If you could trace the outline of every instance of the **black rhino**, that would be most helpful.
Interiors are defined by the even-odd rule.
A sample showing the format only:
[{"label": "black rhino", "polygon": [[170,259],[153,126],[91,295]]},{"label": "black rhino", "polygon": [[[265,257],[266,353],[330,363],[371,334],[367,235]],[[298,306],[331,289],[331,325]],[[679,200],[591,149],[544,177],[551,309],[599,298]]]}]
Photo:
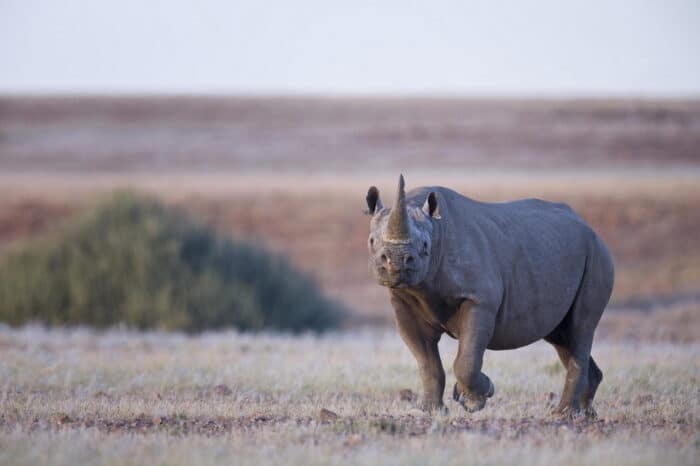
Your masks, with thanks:
[{"label": "black rhino", "polygon": [[454,365],[456,380],[452,396],[468,411],[481,410],[494,392],[494,385],[482,371],[483,354],[486,349],[500,350],[518,348],[543,339],[554,346],[567,372],[563,392],[554,414],[569,416],[580,414],[596,415],[591,405],[603,373],[590,355],[595,330],[613,289],[614,271],[611,257],[605,245],[592,229],[567,205],[531,199],[502,203],[479,202],[444,187],[421,187],[406,193],[401,175],[394,208],[383,207],[376,187],[370,187],[366,199],[371,222],[368,243],[370,269],[379,284],[388,288],[399,332],[417,360],[424,391],[422,405],[424,409],[443,408],[445,378],[437,343],[444,332],[460,341]]}]

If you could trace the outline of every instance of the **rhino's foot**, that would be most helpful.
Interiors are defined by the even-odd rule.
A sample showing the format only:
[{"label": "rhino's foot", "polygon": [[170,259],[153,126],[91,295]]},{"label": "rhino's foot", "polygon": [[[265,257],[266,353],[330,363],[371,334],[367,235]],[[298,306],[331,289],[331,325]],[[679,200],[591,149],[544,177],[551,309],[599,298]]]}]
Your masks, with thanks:
[{"label": "rhino's foot", "polygon": [[549,411],[549,414],[553,419],[561,421],[595,420],[598,416],[596,411],[591,405],[583,408],[576,408],[569,406],[559,406]]},{"label": "rhino's foot", "polygon": [[489,387],[488,392],[484,395],[479,395],[459,390],[457,382],[454,386],[453,391],[453,399],[462,405],[465,410],[470,413],[478,411],[484,408],[487,399],[493,396],[495,392],[495,388],[492,382],[489,379]]},{"label": "rhino's foot", "polygon": [[445,405],[440,401],[422,399],[418,404],[418,409],[419,409],[427,413],[447,414],[450,412]]},{"label": "rhino's foot", "polygon": [[596,411],[593,407],[593,406],[588,405],[590,406],[585,407],[583,411],[584,416],[588,419],[590,420],[594,420],[598,419],[598,415]]},{"label": "rhino's foot", "polygon": [[569,421],[575,419],[580,411],[580,409],[575,409],[571,407],[567,406],[557,406],[549,410],[548,414],[551,419],[555,421]]},{"label": "rhino's foot", "polygon": [[486,397],[475,396],[462,393],[457,399],[457,400],[467,412],[471,413],[479,411],[485,407],[486,401]]},{"label": "rhino's foot", "polygon": [[486,396],[488,398],[492,398],[495,393],[495,388],[493,384],[489,378],[489,390]]}]

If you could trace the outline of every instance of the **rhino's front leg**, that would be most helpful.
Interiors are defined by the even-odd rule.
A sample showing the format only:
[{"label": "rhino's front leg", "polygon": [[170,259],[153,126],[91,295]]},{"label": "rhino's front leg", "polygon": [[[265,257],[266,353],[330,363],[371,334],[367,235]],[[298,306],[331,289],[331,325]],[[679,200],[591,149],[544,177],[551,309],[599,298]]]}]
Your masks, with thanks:
[{"label": "rhino's front leg", "polygon": [[445,385],[445,374],[440,357],[438,346],[441,332],[431,327],[421,318],[414,313],[412,309],[398,297],[392,297],[391,301],[395,311],[396,320],[400,335],[414,356],[417,361],[424,391],[420,408],[425,410],[444,409],[443,396]]},{"label": "rhino's front leg", "polygon": [[459,331],[458,335],[459,341],[458,353],[453,366],[455,375],[457,379],[453,392],[453,398],[461,404],[467,411],[472,412],[480,410],[485,406],[486,399],[494,395],[494,387],[490,379],[481,371],[484,353],[493,333],[495,322],[494,313],[474,305],[469,301],[465,301],[460,307],[456,316],[456,327]]}]

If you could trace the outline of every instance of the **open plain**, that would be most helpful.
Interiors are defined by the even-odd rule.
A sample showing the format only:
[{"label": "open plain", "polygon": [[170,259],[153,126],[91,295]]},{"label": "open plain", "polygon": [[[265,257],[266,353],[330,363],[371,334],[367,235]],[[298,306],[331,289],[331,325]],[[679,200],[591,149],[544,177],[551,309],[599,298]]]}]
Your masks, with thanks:
[{"label": "open plain", "polygon": [[[190,336],[119,329],[97,332],[88,329],[0,328],[0,464],[482,464],[698,464],[700,452],[700,164],[700,103],[680,101],[473,101],[378,99],[207,98],[0,98],[0,259],[28,238],[51,234],[65,219],[118,188],[149,192],[227,234],[262,243],[284,254],[351,311],[342,330],[322,335],[241,334],[229,331]],[[377,184],[386,202],[392,202],[398,172],[404,172],[409,186],[443,184],[477,199],[496,201],[532,196],[569,203],[601,234],[615,258],[617,274],[613,298],[598,330],[592,352],[605,375],[596,400],[598,420],[559,422],[546,415],[562,388],[564,371],[553,349],[543,342],[515,351],[487,352],[485,371],[495,383],[496,393],[483,411],[469,415],[446,397],[449,414],[425,414],[415,409],[420,380],[412,357],[394,330],[386,291],[370,281],[366,268],[367,218],[362,214],[367,186]],[[441,345],[450,388],[456,343],[445,336]]]}]

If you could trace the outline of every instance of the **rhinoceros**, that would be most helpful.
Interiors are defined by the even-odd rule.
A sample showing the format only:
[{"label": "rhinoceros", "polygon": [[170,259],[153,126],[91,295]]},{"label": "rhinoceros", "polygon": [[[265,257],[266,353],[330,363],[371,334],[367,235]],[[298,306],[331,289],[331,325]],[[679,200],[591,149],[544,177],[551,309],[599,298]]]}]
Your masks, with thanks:
[{"label": "rhinoceros", "polygon": [[419,187],[405,194],[404,179],[401,174],[394,207],[383,207],[377,187],[370,187],[366,196],[367,214],[371,216],[368,244],[370,270],[377,282],[388,289],[399,333],[417,361],[424,391],[420,405],[425,410],[442,409],[445,377],[437,343],[444,333],[458,340],[458,351],[453,367],[456,380],[452,397],[469,412],[480,410],[494,393],[494,384],[481,370],[485,349],[498,350],[515,349],[543,339],[553,345],[567,373],[559,404],[551,413],[556,416],[596,416],[592,403],[603,374],[591,355],[594,332],[611,295],[614,281],[614,267],[607,247],[589,225],[567,205],[535,199],[498,203],[479,202],[444,187]]}]

